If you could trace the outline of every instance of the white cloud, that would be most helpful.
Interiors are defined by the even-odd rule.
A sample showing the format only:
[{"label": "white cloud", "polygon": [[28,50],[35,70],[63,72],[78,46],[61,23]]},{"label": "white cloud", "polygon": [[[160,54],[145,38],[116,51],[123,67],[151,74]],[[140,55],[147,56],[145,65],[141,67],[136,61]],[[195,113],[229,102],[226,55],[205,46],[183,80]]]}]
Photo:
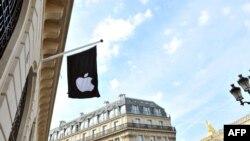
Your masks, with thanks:
[{"label": "white cloud", "polygon": [[182,44],[182,40],[178,38],[175,36],[174,36],[170,42],[171,43],[168,43],[164,44],[164,48],[166,49],[168,54],[174,54]]},{"label": "white cloud", "polygon": [[229,7],[224,7],[222,10],[223,15],[229,15],[231,11],[231,8]]},{"label": "white cloud", "polygon": [[249,30],[250,30],[250,20],[245,20],[244,22],[244,26]]},{"label": "white cloud", "polygon": [[115,19],[111,17],[109,17],[105,19],[100,23],[97,26],[95,30],[93,35],[95,39],[96,38],[100,37],[104,38],[104,41],[109,43],[111,42],[115,42],[125,40],[131,35],[136,27],[146,20],[152,17],[152,14],[150,9],[149,9],[144,13],[138,13],[130,19],[124,20],[126,19]]},{"label": "white cloud", "polygon": [[140,24],[146,20],[151,18],[152,17],[152,13],[150,9],[147,9],[145,13],[140,13],[136,14],[133,18],[133,25],[136,26]]},{"label": "white cloud", "polygon": [[210,17],[208,12],[206,10],[202,10],[200,13],[199,20],[199,25],[201,26],[207,24],[208,21]]},{"label": "white cloud", "polygon": [[100,37],[104,38],[104,43],[106,42],[110,43],[108,42],[123,40],[127,39],[131,34],[134,28],[134,26],[128,21],[121,19],[114,19],[110,17],[104,19],[96,28],[94,32],[94,37]]},{"label": "white cloud", "polygon": [[154,94],[149,96],[145,96],[145,98],[143,99],[145,99],[156,102],[157,103],[162,103],[163,95],[165,95],[161,92],[157,92]]},{"label": "white cloud", "polygon": [[244,4],[242,8],[244,12],[249,14],[250,12],[250,3],[245,3],[247,4]]},{"label": "white cloud", "polygon": [[108,70],[108,68],[106,64],[101,64],[99,65],[98,66],[98,73],[102,74],[103,73],[107,72]]},{"label": "white cloud", "polygon": [[111,50],[113,55],[116,56],[119,54],[120,46],[118,45],[114,45],[112,49],[113,50]]},{"label": "white cloud", "polygon": [[111,80],[110,83],[110,88],[113,90],[117,89],[120,85],[119,81],[115,78]]},{"label": "white cloud", "polygon": [[119,46],[112,46],[112,43],[120,41],[125,40],[131,35],[134,29],[134,26],[128,21],[121,19],[115,19],[108,17],[108,18],[103,20],[97,27],[94,32],[93,37],[94,35],[95,40],[100,38],[104,39],[104,41],[100,46],[98,49],[98,57],[101,62],[105,64],[106,61],[119,54]]},{"label": "white cloud", "polygon": [[171,35],[172,31],[172,30],[173,29],[169,28],[165,30],[164,34],[168,36]]},{"label": "white cloud", "polygon": [[[115,43],[122,41],[127,40],[133,33],[136,27],[152,17],[151,9],[147,9],[144,13],[138,13],[133,16],[133,17],[126,19],[120,19],[122,18],[117,19],[110,17],[107,18],[103,20],[98,24],[93,33],[92,39],[93,41],[101,39],[105,40],[104,41],[103,43],[99,45],[98,52],[98,56],[99,60],[101,63],[101,65],[106,65],[106,62],[112,58],[113,56],[117,56],[119,54],[120,46]],[[107,69],[108,68],[104,69],[107,70]]]},{"label": "white cloud", "polygon": [[147,4],[149,0],[140,0],[140,2],[144,5],[146,5]]}]

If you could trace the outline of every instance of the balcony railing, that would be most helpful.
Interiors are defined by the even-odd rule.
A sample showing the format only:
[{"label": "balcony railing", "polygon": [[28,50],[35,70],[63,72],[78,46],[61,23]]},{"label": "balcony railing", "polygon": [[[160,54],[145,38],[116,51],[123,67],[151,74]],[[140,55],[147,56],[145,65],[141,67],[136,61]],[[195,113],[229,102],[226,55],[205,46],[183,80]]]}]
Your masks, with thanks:
[{"label": "balcony railing", "polygon": [[162,130],[171,132],[175,132],[176,131],[174,127],[168,126],[152,125],[146,124],[130,123],[126,123],[115,127],[107,129],[107,130],[100,132],[97,133],[87,137],[84,139],[80,139],[76,141],[88,141],[103,137],[107,135],[112,134],[116,132],[118,132],[125,129],[130,128],[146,129],[157,130]]},{"label": "balcony railing", "polygon": [[10,39],[12,34],[14,30],[19,17],[20,12],[22,7],[22,4],[23,0],[1,0],[0,3],[0,59],[1,59],[4,52]]}]

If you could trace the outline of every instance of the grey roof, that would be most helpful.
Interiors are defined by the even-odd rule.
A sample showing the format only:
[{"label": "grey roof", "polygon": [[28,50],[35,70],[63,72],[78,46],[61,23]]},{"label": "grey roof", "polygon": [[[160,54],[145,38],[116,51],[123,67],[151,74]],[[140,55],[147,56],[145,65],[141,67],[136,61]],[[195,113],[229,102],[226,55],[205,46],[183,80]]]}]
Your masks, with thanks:
[{"label": "grey roof", "polygon": [[159,116],[167,116],[165,110],[154,102],[152,101],[145,100],[133,98],[126,97],[124,96],[120,96],[119,100],[117,100],[111,103],[109,103],[102,107],[90,113],[82,115],[82,116],[64,124],[62,126],[51,130],[51,132],[60,130],[62,128],[66,128],[69,126],[76,124],[85,120],[101,114],[116,108],[120,107],[124,105],[126,106],[126,113],[133,113],[132,109],[132,105],[140,107],[139,108],[139,113],[136,114],[143,114],[143,107],[148,107],[153,116],[154,114],[155,116],[154,110],[155,108],[160,109],[161,115]]}]

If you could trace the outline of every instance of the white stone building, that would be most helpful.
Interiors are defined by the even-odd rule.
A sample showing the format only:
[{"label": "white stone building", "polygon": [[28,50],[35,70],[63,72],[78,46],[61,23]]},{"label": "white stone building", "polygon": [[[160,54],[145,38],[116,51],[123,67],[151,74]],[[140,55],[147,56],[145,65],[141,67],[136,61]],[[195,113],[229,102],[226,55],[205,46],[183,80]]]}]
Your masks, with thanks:
[{"label": "white stone building", "polygon": [[62,58],[60,58],[46,62],[41,62],[41,59],[64,51],[67,34],[73,4],[73,0],[1,0],[0,3],[0,141],[46,141],[48,137],[55,98]]},{"label": "white stone building", "polygon": [[123,93],[119,98],[119,99],[111,103],[105,102],[104,106],[89,113],[85,114],[81,114],[80,116],[69,122],[61,121],[59,127],[51,130],[49,136],[49,141],[176,141],[176,132],[175,128],[171,124],[171,117],[166,113],[164,109],[152,101],[138,99],[126,97]]}]

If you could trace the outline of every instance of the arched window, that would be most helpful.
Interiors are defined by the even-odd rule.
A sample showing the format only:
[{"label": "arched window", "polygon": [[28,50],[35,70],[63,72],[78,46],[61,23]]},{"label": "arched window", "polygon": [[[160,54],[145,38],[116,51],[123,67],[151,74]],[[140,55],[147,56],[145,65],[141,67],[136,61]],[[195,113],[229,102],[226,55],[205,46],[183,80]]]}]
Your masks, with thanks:
[{"label": "arched window", "polygon": [[[20,133],[20,135],[22,135],[24,131],[22,130],[24,129],[20,129],[20,126],[24,126],[25,125],[27,121],[22,119],[27,119],[27,118],[29,115],[30,114],[29,109],[32,105],[32,103],[34,96],[36,77],[32,74],[34,73],[32,68],[30,68],[28,75],[26,79],[26,81],[22,92],[21,97],[19,101],[12,126],[11,132],[9,137],[9,141],[16,141]],[[22,114],[25,113],[27,114]]]}]

